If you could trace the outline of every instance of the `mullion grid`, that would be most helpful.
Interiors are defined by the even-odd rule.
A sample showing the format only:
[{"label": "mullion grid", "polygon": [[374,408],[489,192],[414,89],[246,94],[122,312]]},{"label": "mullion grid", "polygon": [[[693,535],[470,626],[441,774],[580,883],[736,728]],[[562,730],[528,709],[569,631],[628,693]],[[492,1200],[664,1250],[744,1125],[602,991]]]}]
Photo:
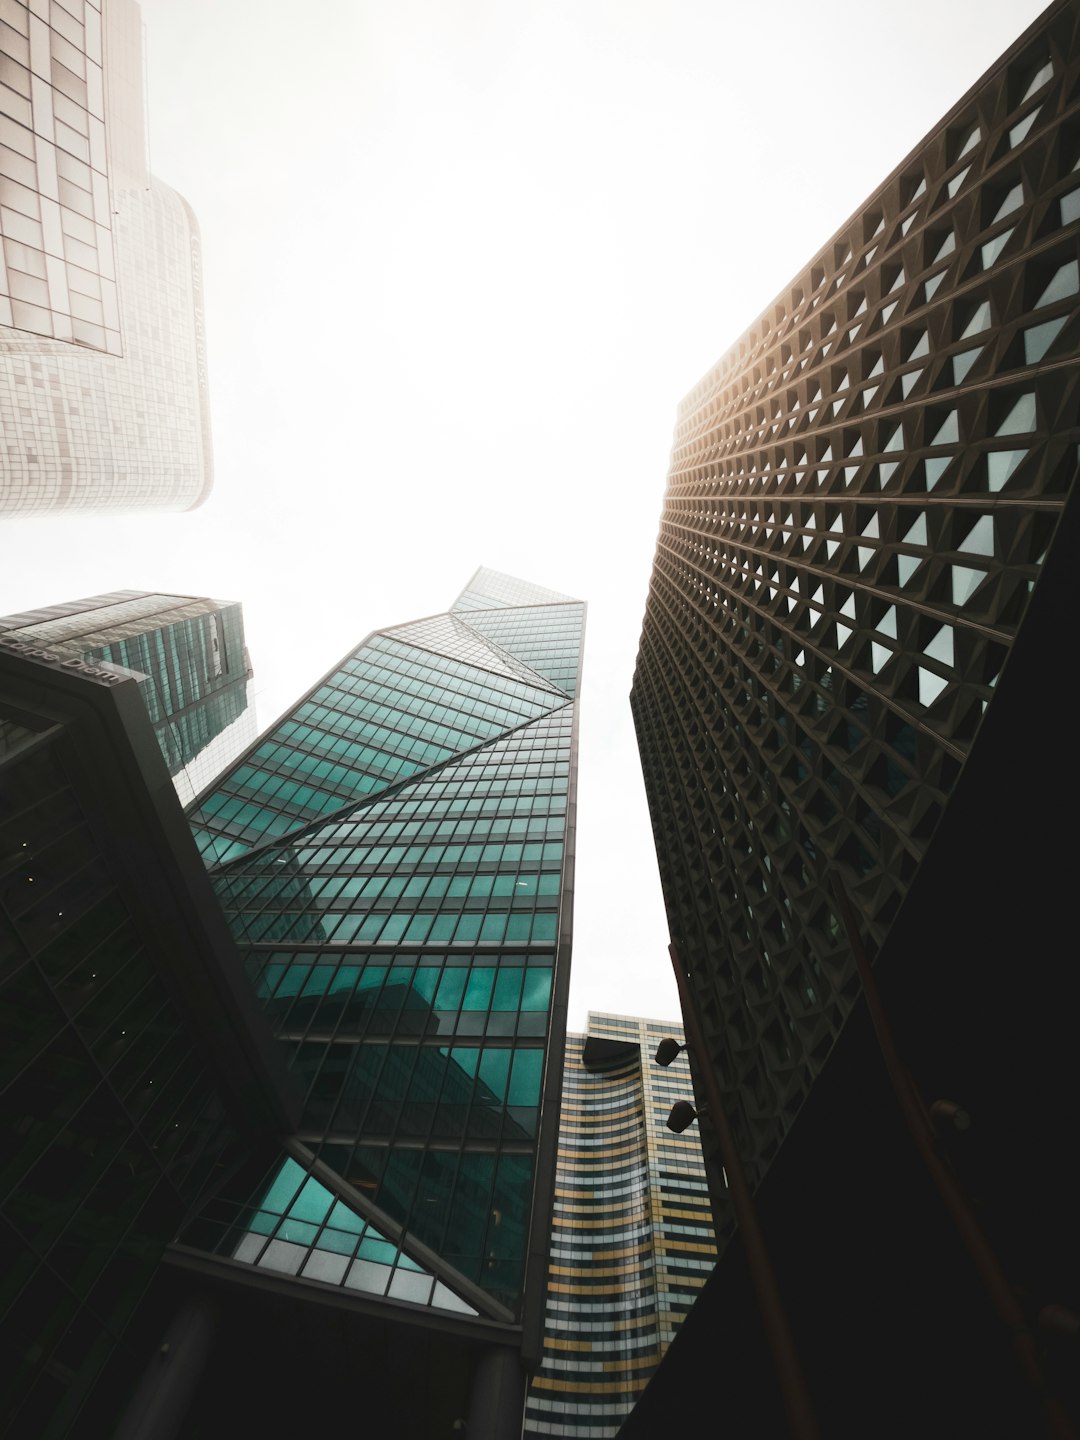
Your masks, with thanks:
[{"label": "mullion grid", "polygon": [[[235,858],[214,875],[253,985],[282,997],[275,1027],[295,1054],[294,1070],[306,1091],[305,1139],[325,1161],[464,1273],[513,1307],[518,1303],[534,1159],[566,832],[574,713],[567,696],[379,634],[296,708],[294,721],[323,725],[327,686],[371,700],[373,679],[383,701],[401,695],[403,721],[430,740],[440,716],[470,712],[479,736],[454,737],[467,754],[426,756],[430,772],[303,828],[300,838],[278,838],[252,856]],[[406,1003],[373,1018],[348,1007],[366,978]],[[532,932],[515,932],[515,916],[531,917]],[[451,935],[434,929],[448,915],[457,927]],[[492,735],[482,716],[495,716],[503,731]],[[438,1210],[424,1208],[424,1186],[438,1201]],[[359,930],[377,915],[380,935]]]},{"label": "mullion grid", "polygon": [[[257,988],[275,954],[290,954],[303,967],[333,961],[337,978],[354,969],[356,994],[364,967],[385,968],[384,985],[391,979],[393,960],[415,959],[414,977],[429,971],[435,978],[422,988],[437,1003],[443,980],[457,970],[471,976],[491,970],[488,1008],[435,1019],[448,1033],[420,1036],[404,1004],[388,1034],[345,1035],[341,1014],[320,1030],[320,1002],[297,1030],[299,996],[277,1028],[295,1044],[308,1092],[307,1140],[346,1176],[362,1151],[368,1167],[381,1155],[388,1174],[400,1166],[402,1150],[441,1165],[460,1152],[467,1170],[489,1156],[494,1184],[532,1162],[557,917],[566,815],[565,795],[571,755],[572,714],[565,705],[387,799],[373,801],[350,820],[331,822],[295,843],[234,864],[216,878],[242,904],[249,887],[265,902],[273,889],[272,856],[289,848],[297,868],[285,884],[324,886],[327,903],[356,904],[346,890],[362,878],[432,881],[508,880],[535,873],[537,893],[528,902],[533,911],[550,889],[551,943],[502,946],[398,947],[384,951],[357,944],[277,951],[245,949],[249,976]],[[467,1097],[456,1095],[442,1119],[443,1091],[413,1101],[408,1087],[437,1072],[442,1089],[455,1085],[455,1069],[475,1056],[475,1081]],[[432,804],[445,808],[457,794],[484,809],[485,797],[510,800],[519,817],[431,815]],[[492,1260],[490,1276],[474,1256],[470,1275],[512,1301],[516,1260]],[[544,1009],[499,1010],[500,974],[519,976],[522,990],[513,997],[521,1008],[537,983],[543,991]],[[402,1093],[396,1108],[378,1110],[385,1081],[363,1070],[368,1060],[395,1067]],[[515,1104],[515,1077],[526,1056],[530,1058],[528,1105]],[[491,1089],[484,1074],[505,1056],[505,1099]],[[462,898],[479,918],[491,912],[493,899]],[[409,1207],[391,1194],[382,1200],[404,1221]],[[494,899],[513,913],[512,895]],[[329,997],[331,977],[315,986]],[[298,912],[312,902],[298,895]]]},{"label": "mullion grid", "polygon": [[245,950],[246,969],[259,1001],[272,1019],[278,1036],[288,1041],[357,1042],[366,1038],[426,1037],[430,1038],[542,1037],[546,1032],[554,952],[536,948],[527,951],[415,952],[405,955],[399,950]]},{"label": "mullion grid", "polygon": [[558,619],[549,612],[556,607],[541,607],[535,611],[507,610],[489,610],[472,614],[470,621],[480,633],[491,636],[495,642],[521,654],[527,663],[571,695],[575,687],[581,647],[582,605],[566,606],[568,614]]},{"label": "mullion grid", "polygon": [[[327,831],[310,834],[295,850],[298,875],[294,908],[299,926],[311,928],[310,881],[343,875],[351,889],[360,873],[386,880],[371,903],[376,914],[391,908],[382,897],[399,877],[415,878],[418,872],[447,877],[447,892],[461,873],[555,874],[561,862],[570,756],[570,717],[562,710],[453,765],[389,800],[373,802],[352,822],[337,822]],[[267,903],[275,898],[273,885],[263,881],[253,894],[245,874],[257,876],[275,866],[280,847],[252,862],[237,862],[218,878],[219,895],[231,914],[238,938],[258,940],[275,922],[266,916]],[[485,808],[478,772],[492,771],[489,797],[497,809],[509,808],[510,814],[440,814],[436,807],[450,811],[455,791],[480,812]],[[550,785],[548,795],[508,794],[497,800],[494,786]],[[360,911],[359,896],[340,892],[327,903],[342,902],[342,916]],[[461,907],[438,905],[434,894],[426,907],[434,914],[449,908],[471,913],[482,909],[463,895]],[[482,907],[485,914],[517,909],[508,895]],[[301,940],[313,937],[298,933],[271,937]],[[322,912],[316,921],[321,933],[314,938],[326,938]],[[422,906],[406,907],[409,914],[427,913]],[[538,877],[536,899],[546,887]],[[512,775],[514,769],[540,773]],[[396,840],[426,843],[384,844]],[[410,819],[410,805],[420,813]],[[246,908],[261,899],[262,907]]]},{"label": "mullion grid", "polygon": [[401,1238],[392,1238],[338,1198],[290,1157],[260,1172],[261,1180],[253,1189],[239,1176],[210,1202],[182,1234],[180,1241],[245,1263],[363,1291],[475,1314],[474,1309],[455,1297],[408,1254]]},{"label": "mullion grid", "polygon": [[485,608],[493,604],[501,608],[514,608],[524,606],[575,604],[573,598],[548,589],[481,566],[451,608],[451,614],[468,607],[468,602],[478,602]]},{"label": "mullion grid", "polygon": [[[448,695],[457,695],[508,705],[511,700],[530,707],[538,703],[547,707],[551,702],[550,691],[544,686],[514,674],[498,674],[477,663],[416,645],[387,634],[377,634],[370,645],[346,663],[350,674],[364,676],[368,673],[365,667],[374,664],[367,649],[378,654],[380,666],[387,670],[415,678],[419,674],[435,674],[441,677],[440,684]],[[481,644],[486,637],[478,632],[477,641]],[[580,620],[576,631],[580,635]],[[509,722],[520,723],[520,718]]]},{"label": "mullion grid", "polygon": [[[346,661],[339,671],[272,731],[260,746],[222,779],[213,796],[207,797],[192,818],[212,835],[249,840],[283,831],[283,815],[300,823],[375,788],[381,788],[406,774],[449,759],[454,752],[489,742],[506,729],[531,720],[552,707],[552,694],[507,678],[500,687],[476,684],[461,673],[467,667],[415,648],[376,638],[371,645]],[[436,689],[417,706],[418,695],[433,674],[448,676],[448,683],[475,692],[473,711],[455,709],[450,697],[458,691]],[[374,704],[371,680],[377,676],[394,681],[399,688],[381,687],[409,701],[400,709]],[[431,716],[459,713],[469,729],[441,725]],[[322,777],[300,769],[309,758],[333,771]],[[385,649],[385,657],[365,675],[365,654]],[[517,699],[516,708],[488,704],[486,698]],[[347,743],[337,761],[331,753],[343,739]],[[326,738],[307,741],[300,728]]]},{"label": "mullion grid", "polygon": [[300,1130],[312,1146],[345,1142],[362,1135],[364,1144],[502,1143],[531,1152],[536,1136],[543,1051],[541,1040],[516,1042],[507,1037],[444,1036],[434,1040],[392,1034],[335,1044],[318,1039],[290,1044],[292,1068],[306,1097]]},{"label": "mullion grid", "polygon": [[[529,760],[537,770],[567,768],[569,764],[568,722],[565,716],[558,720],[542,721],[501,743],[502,761],[500,765],[483,767],[498,770],[530,768]],[[560,835],[560,840],[556,842],[547,841],[525,842],[520,844],[521,859],[513,870],[493,870],[489,860],[487,873],[495,880],[501,875],[510,877],[521,874],[521,865],[543,865],[546,851],[546,863],[553,868],[546,870],[538,869],[535,901],[542,901],[542,889],[550,890],[552,899],[557,906],[558,868],[561,863],[561,834],[565,821],[565,815],[544,821],[546,834],[554,820]],[[468,850],[473,847],[481,856],[487,847],[459,845],[455,847],[444,847],[445,850],[455,849],[459,852],[454,868],[443,873],[448,888],[453,880],[460,876],[477,877],[477,864],[485,864],[481,859],[468,857]],[[506,969],[507,961],[521,961],[525,975],[537,956],[535,951],[525,951],[519,956],[499,956],[486,951],[476,951],[471,958],[474,971],[484,960],[503,961],[502,969]],[[359,869],[355,852],[348,847],[336,846],[327,853],[335,857],[334,862],[340,870],[345,867],[346,885]],[[518,1014],[517,1032],[543,1034],[540,1025],[546,1022],[546,1007],[534,1015]],[[481,753],[456,768],[461,772],[457,784],[467,790],[475,785],[474,775],[484,757]],[[358,960],[370,963],[379,954],[366,949],[329,952],[343,957],[340,963],[354,969]],[[415,878],[416,863],[403,846],[400,853],[396,873]],[[304,952],[304,964],[314,964],[317,956],[327,957],[326,951]],[[446,955],[446,969],[456,966],[462,957],[460,953]],[[561,766],[534,757],[553,755],[561,757]],[[231,888],[244,882],[230,874],[226,882]],[[341,831],[349,827],[337,824],[333,828],[335,840],[341,838]],[[430,877],[422,877],[428,882],[437,875],[438,866],[429,866]],[[439,781],[428,781],[425,789],[436,790],[440,788]],[[400,805],[387,803],[382,807],[395,814]],[[485,1028],[490,1036],[492,1032],[492,1020],[496,1012],[492,1012]],[[255,984],[259,984],[259,975],[252,966],[249,971]],[[541,882],[545,875],[550,876],[553,885],[545,887]],[[550,950],[539,954],[550,964],[552,958]],[[508,1028],[504,1020],[500,1029],[495,1032],[506,1035]],[[440,987],[445,970],[436,971]],[[368,833],[373,827],[366,822],[360,829]],[[505,896],[502,902],[510,907],[513,897]],[[470,832],[475,835],[480,822],[474,822]],[[328,976],[327,985],[318,987],[329,993],[330,983]],[[550,781],[553,785],[560,783],[557,776],[551,776]],[[551,912],[553,932],[556,913],[554,907]],[[523,767],[520,759],[521,755],[528,757]],[[498,988],[497,982],[492,992],[497,998]],[[480,913],[490,910],[490,901]],[[461,1033],[461,1016],[456,1029]],[[360,978],[358,973],[355,985],[359,988]],[[433,989],[431,998],[435,999],[437,992]],[[469,903],[466,897],[462,897],[463,904]],[[423,952],[417,952],[417,959],[421,958]],[[298,998],[293,1004],[293,1009],[299,1002]],[[435,969],[424,965],[424,969]]]},{"label": "mullion grid", "polygon": [[546,690],[550,689],[550,681],[532,670],[522,661],[471,626],[460,615],[447,613],[419,621],[414,621],[390,631],[384,632],[386,636],[452,660],[474,665],[481,670],[505,676]]}]

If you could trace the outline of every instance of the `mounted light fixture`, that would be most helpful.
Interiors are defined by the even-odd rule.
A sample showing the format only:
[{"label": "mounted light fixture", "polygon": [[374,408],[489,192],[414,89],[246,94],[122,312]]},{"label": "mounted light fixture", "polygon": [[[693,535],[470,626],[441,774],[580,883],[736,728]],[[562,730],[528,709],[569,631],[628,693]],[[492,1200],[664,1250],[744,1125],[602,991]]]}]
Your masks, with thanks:
[{"label": "mounted light fixture", "polygon": [[655,1055],[655,1062],[664,1067],[670,1066],[682,1051],[687,1047],[672,1037],[666,1037],[659,1042]]},{"label": "mounted light fixture", "polygon": [[677,1134],[684,1132],[697,1117],[699,1113],[690,1102],[685,1100],[679,1100],[673,1104],[666,1121],[667,1128]]},{"label": "mounted light fixture", "polygon": [[970,1114],[955,1102],[940,1099],[933,1102],[929,1108],[930,1117],[935,1129],[939,1134],[947,1128],[960,1132],[970,1129],[972,1122]]}]

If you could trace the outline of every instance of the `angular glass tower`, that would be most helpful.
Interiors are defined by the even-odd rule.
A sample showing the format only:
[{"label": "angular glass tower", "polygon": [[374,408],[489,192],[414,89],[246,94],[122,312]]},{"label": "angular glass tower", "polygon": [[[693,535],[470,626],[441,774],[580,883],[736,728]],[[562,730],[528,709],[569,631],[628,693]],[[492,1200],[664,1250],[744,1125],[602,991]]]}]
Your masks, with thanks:
[{"label": "angular glass tower", "polygon": [[255,738],[255,716],[250,689],[252,672],[245,644],[241,606],[199,597],[120,591],[0,618],[0,642],[69,659],[110,663],[136,675],[163,756],[183,804],[209,785],[223,767]]},{"label": "angular glass tower", "polygon": [[302,1123],[285,1150],[255,1152],[224,1186],[213,1206],[183,1233],[175,1256],[203,1266],[209,1251],[226,1267],[329,1287],[371,1305],[382,1321],[415,1319],[416,1307],[487,1324],[511,1352],[538,1353],[570,952],[576,764],[576,707],[585,606],[576,600],[481,569],[448,612],[374,633],[349,654],[190,809],[189,818],[255,992],[287,1054],[303,1103]]}]

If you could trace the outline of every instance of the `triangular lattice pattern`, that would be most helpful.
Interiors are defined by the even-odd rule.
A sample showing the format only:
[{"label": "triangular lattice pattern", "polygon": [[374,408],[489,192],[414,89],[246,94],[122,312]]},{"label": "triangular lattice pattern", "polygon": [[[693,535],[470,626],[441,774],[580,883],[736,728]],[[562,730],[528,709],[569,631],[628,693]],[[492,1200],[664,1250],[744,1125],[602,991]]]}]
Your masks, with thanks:
[{"label": "triangular lattice pattern", "polygon": [[384,1233],[353,1204],[347,1204],[292,1157],[275,1160],[269,1172],[263,1173],[253,1192],[242,1171],[181,1234],[181,1243],[260,1268],[354,1291],[470,1315],[480,1312],[415,1259],[401,1242]]},{"label": "triangular lattice pattern", "polygon": [[728,1088],[738,1145],[760,1177],[827,1056],[858,990],[852,962],[830,899],[829,872],[842,872],[872,943],[880,944],[908,890],[999,681],[1075,476],[1080,438],[1080,134],[1074,121],[1080,74],[1077,8],[1065,5],[968,95],[686,398],[680,412],[632,700],[673,936],[691,970],[718,1071]]}]

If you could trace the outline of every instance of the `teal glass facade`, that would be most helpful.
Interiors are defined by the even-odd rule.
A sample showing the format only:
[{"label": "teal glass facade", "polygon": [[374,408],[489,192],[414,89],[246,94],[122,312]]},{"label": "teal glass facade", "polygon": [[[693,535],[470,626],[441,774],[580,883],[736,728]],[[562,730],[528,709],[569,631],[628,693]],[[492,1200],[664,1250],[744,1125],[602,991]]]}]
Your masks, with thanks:
[{"label": "teal glass facade", "polygon": [[[291,1159],[251,1162],[181,1241],[229,1258],[394,1298],[426,1288],[423,1304],[477,1311],[505,1321],[521,1314],[527,1252],[537,1178],[553,1165],[554,1133],[543,1123],[545,1094],[558,1093],[564,1011],[568,974],[572,893],[577,690],[584,619],[582,603],[481,569],[450,612],[371,635],[242,758],[188,814],[254,991],[287,1055],[304,1106]],[[318,1167],[322,1214],[297,1216],[288,1205]],[[333,1203],[359,1219],[344,1227],[326,1219]]]},{"label": "teal glass facade", "polygon": [[199,597],[119,591],[47,607],[0,619],[0,638],[55,655],[120,666],[140,678],[142,695],[160,748],[183,803],[214,780],[216,773],[255,733],[250,693],[251,668],[246,649],[241,605]]}]

